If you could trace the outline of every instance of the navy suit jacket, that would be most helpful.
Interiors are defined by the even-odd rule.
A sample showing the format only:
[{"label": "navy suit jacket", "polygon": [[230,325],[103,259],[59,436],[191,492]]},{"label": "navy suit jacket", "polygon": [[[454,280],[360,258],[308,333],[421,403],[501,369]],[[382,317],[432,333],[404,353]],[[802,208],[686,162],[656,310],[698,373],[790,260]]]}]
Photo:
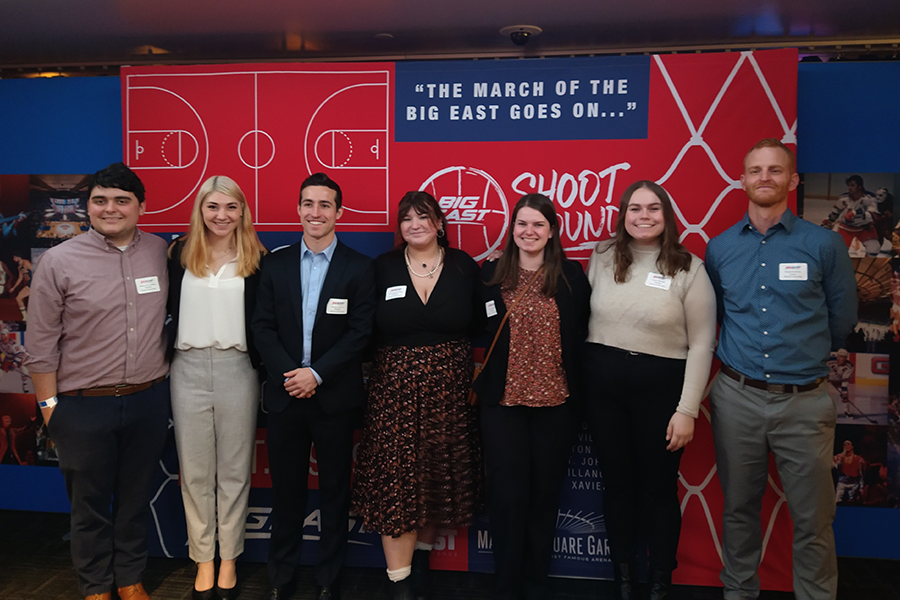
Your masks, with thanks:
[{"label": "navy suit jacket", "polygon": [[[365,399],[361,365],[363,355],[371,338],[376,301],[373,261],[338,241],[321,290],[312,337],[311,366],[323,380],[311,398],[292,398],[284,387],[284,373],[301,367],[303,354],[302,297],[300,275],[300,243],[267,255],[262,261],[255,308],[251,324],[254,342],[267,372],[263,400],[267,411],[277,413],[282,411],[292,402],[317,402],[325,413],[332,414],[362,405]],[[330,298],[347,300],[346,314],[328,314],[326,307]]]}]

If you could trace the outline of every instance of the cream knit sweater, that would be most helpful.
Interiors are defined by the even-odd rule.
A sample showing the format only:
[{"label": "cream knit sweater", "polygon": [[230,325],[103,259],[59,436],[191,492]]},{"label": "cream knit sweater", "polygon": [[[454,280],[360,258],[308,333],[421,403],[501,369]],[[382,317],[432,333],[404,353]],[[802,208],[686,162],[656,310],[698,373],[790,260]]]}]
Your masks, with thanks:
[{"label": "cream knit sweater", "polygon": [[656,265],[659,249],[632,245],[633,261],[626,282],[619,284],[615,283],[613,239],[599,242],[591,256],[587,274],[592,287],[588,341],[635,352],[669,358],[686,359],[685,378],[677,411],[696,418],[709,376],[716,335],[716,306],[715,293],[701,260],[694,255],[689,271],[680,271],[672,278],[662,278]]}]

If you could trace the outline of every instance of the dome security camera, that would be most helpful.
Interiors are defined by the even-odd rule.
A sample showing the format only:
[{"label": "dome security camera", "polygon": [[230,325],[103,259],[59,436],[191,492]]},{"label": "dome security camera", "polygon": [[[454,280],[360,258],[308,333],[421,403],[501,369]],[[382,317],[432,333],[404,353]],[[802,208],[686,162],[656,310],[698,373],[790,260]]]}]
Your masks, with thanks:
[{"label": "dome security camera", "polygon": [[542,31],[539,27],[527,25],[518,25],[506,27],[500,30],[501,35],[508,36],[515,46],[525,46],[532,37],[539,35]]},{"label": "dome security camera", "polygon": [[515,31],[510,34],[510,39],[515,45],[519,46],[523,46],[527,44],[530,38],[530,34],[525,31]]}]

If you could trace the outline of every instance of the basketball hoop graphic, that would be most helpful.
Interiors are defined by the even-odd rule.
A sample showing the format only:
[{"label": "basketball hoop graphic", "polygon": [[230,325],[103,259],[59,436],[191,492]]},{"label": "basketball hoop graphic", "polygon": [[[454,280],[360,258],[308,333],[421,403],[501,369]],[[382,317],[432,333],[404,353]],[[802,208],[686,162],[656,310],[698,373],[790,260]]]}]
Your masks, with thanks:
[{"label": "basketball hoop graphic", "polygon": [[466,251],[477,261],[482,260],[500,246],[509,226],[509,209],[506,197],[497,181],[483,170],[461,166],[454,166],[445,168],[433,174],[420,186],[420,191],[430,192],[439,203],[445,214],[450,232],[458,242],[460,248]]}]

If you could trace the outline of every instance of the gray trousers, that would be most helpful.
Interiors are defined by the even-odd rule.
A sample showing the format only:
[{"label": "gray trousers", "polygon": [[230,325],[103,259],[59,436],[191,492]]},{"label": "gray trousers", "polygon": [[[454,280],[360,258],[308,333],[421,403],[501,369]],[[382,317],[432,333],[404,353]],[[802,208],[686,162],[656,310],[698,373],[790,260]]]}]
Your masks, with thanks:
[{"label": "gray trousers", "polygon": [[186,517],[190,558],[198,563],[214,560],[217,525],[220,557],[226,560],[234,559],[242,553],[246,520],[260,387],[259,380],[247,354],[234,349],[224,350],[206,348],[176,351],[171,368],[171,396],[175,435],[181,475],[181,487]]},{"label": "gray trousers", "polygon": [[773,452],[793,523],[793,587],[797,600],[835,600],[837,592],[837,565],[832,524],[835,515],[834,488],[831,474],[836,414],[834,406],[823,385],[813,391],[791,394],[775,394],[748,387],[720,373],[712,386],[710,397],[717,468],[724,496],[722,551],[724,566],[721,575],[726,600],[757,599],[760,589],[758,570],[762,549],[761,507],[768,480],[768,453]]}]

